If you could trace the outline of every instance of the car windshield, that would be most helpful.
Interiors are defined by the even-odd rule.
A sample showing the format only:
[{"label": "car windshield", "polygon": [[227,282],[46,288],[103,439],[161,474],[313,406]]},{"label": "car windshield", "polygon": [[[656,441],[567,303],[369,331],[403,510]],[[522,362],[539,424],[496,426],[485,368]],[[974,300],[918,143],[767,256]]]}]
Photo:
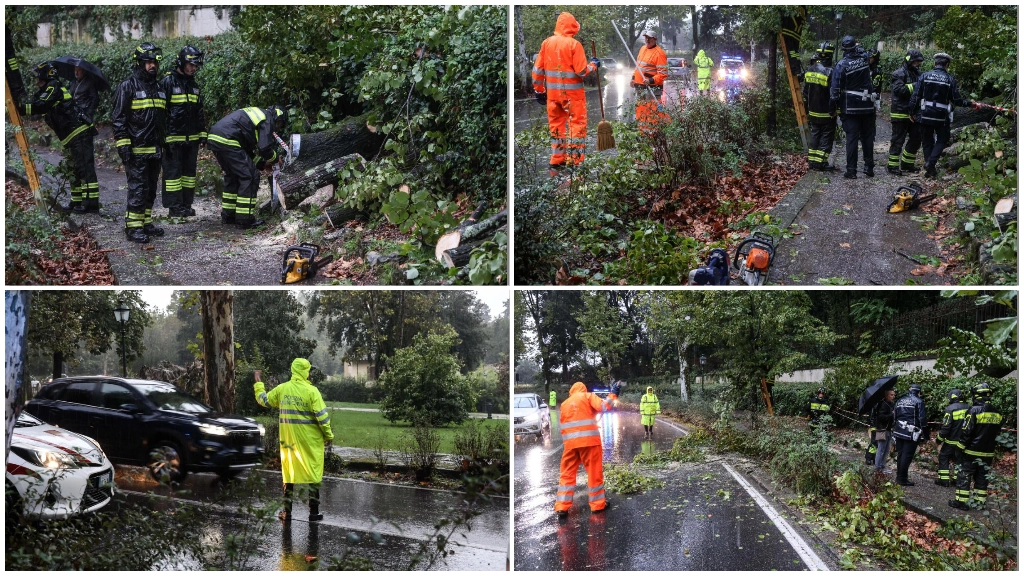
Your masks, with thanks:
[{"label": "car windshield", "polygon": [[135,388],[160,409],[177,411],[198,414],[213,412],[213,409],[187,394],[178,390],[172,385],[165,383],[134,385]]},{"label": "car windshield", "polygon": [[514,408],[536,408],[537,404],[534,397],[516,397]]},{"label": "car windshield", "polygon": [[671,67],[680,67],[684,64],[682,64],[683,60],[679,58],[668,58],[668,65]]},{"label": "car windshield", "polygon": [[724,60],[722,63],[722,67],[732,70],[736,70],[741,69],[743,65],[742,61],[736,60]]},{"label": "car windshield", "polygon": [[24,411],[22,411],[18,416],[16,423],[16,428],[27,427],[31,427],[44,425],[44,423],[34,417],[30,414]]}]

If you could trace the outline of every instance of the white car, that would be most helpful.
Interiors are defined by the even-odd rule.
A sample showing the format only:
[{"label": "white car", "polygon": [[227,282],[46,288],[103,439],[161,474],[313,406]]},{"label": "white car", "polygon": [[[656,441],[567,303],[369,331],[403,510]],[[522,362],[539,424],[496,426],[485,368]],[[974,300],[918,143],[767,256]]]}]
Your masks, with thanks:
[{"label": "white car", "polygon": [[513,416],[514,432],[517,437],[523,435],[536,435],[541,438],[546,434],[550,434],[550,417],[547,406],[537,394],[529,393],[514,394],[513,407]]},{"label": "white car", "polygon": [[106,506],[113,498],[114,468],[97,443],[90,438],[49,425],[23,411],[19,414],[11,441],[10,453],[7,462],[5,488],[5,504],[9,511],[19,507],[27,516],[49,519],[65,518],[75,514],[90,513]]}]

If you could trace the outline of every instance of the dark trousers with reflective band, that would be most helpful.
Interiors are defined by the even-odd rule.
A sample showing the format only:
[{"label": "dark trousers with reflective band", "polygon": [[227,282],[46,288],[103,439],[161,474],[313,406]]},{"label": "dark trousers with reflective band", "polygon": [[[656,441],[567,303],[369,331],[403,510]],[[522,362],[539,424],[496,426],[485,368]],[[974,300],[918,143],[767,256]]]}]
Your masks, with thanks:
[{"label": "dark trousers with reflective band", "polygon": [[836,129],[836,123],[833,121],[821,124],[810,122],[810,139],[808,151],[808,161],[811,167],[826,165],[833,148]]},{"label": "dark trousers with reflective band", "polygon": [[938,467],[937,471],[939,480],[951,480],[956,479],[956,471],[955,467],[956,463],[962,461],[962,452],[959,447],[953,445],[948,442],[944,442],[938,453]]},{"label": "dark trousers with reflective band", "polygon": [[897,464],[896,479],[897,483],[906,483],[908,480],[908,471],[916,452],[917,447],[917,443],[911,440],[895,438],[895,446],[897,454]]},{"label": "dark trousers with reflective band", "polygon": [[869,427],[869,443],[865,453],[865,463],[868,465],[873,465],[875,461],[875,456],[877,453],[878,442],[874,438],[876,429],[873,427]]},{"label": "dark trousers with reflective band", "polygon": [[178,142],[164,145],[162,162],[164,183],[162,203],[165,208],[187,209],[192,206],[195,188],[199,142]]},{"label": "dark trousers with reflective band", "polygon": [[987,500],[988,475],[993,461],[993,457],[982,457],[963,454],[963,463],[958,466],[955,500],[966,503],[972,498],[971,486],[972,480],[974,485],[973,498],[980,506],[984,506]]},{"label": "dark trousers with reflective band", "polygon": [[211,142],[207,145],[213,152],[225,175],[224,180],[224,189],[222,197],[222,216],[232,218],[239,224],[251,223],[254,219],[255,202],[259,184],[259,173],[252,159],[240,148],[225,146]]},{"label": "dark trousers with reflective band", "polygon": [[133,154],[126,169],[128,185],[126,220],[125,225],[126,229],[139,228],[152,223],[152,209],[156,196],[161,166],[160,156],[153,154]]},{"label": "dark trousers with reflective band", "polygon": [[856,173],[857,163],[858,141],[863,152],[865,169],[873,169],[874,165],[873,149],[876,128],[875,123],[876,118],[875,113],[857,115],[847,114],[842,117],[842,123],[846,136],[846,173]]},{"label": "dark trousers with reflective band", "polygon": [[926,168],[934,168],[940,156],[950,139],[950,127],[949,123],[945,123],[937,126],[922,124],[918,125],[918,133],[923,149]]},{"label": "dark trousers with reflective band", "polygon": [[93,144],[94,138],[94,130],[89,130],[71,140],[65,147],[66,154],[73,165],[74,177],[71,190],[71,206],[81,205],[86,208],[99,208],[99,189],[95,166],[94,148]]},{"label": "dark trousers with reflective band", "polygon": [[917,127],[908,120],[892,120],[892,131],[888,161],[888,167],[900,166],[904,170],[914,169],[916,155],[921,146],[921,140]]},{"label": "dark trousers with reflective band", "polygon": [[[319,513],[320,497],[320,483],[315,484],[306,484],[302,486],[308,486],[309,504],[309,513],[311,516]],[[284,483],[284,508],[287,513],[291,515],[294,491],[296,484],[290,483]]]}]

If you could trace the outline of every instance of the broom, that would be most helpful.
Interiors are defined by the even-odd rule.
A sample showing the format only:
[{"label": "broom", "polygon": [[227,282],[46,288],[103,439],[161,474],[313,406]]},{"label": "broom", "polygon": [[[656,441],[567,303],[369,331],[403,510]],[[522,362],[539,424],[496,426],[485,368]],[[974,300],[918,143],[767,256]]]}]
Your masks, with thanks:
[{"label": "broom", "polygon": [[[600,77],[600,72],[598,68],[597,75],[597,82],[599,102],[601,110],[602,119],[598,126],[597,133],[598,131],[597,147],[598,151],[602,151],[616,147],[611,124],[605,120],[603,105],[603,98]],[[596,59],[596,44],[592,39],[592,52]]]}]

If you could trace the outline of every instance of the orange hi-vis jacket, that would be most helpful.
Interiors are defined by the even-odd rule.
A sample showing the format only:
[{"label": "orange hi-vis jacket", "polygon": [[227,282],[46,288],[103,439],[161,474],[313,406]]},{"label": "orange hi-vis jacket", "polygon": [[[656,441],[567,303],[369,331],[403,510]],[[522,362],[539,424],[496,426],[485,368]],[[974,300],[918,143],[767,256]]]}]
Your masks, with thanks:
[{"label": "orange hi-vis jacket", "polygon": [[668,67],[667,56],[665,52],[661,47],[656,45],[654,48],[649,48],[644,44],[637,57],[640,70],[634,69],[633,80],[634,84],[644,84],[645,78],[652,77],[654,86],[663,86],[665,80],[668,76]]},{"label": "orange hi-vis jacket", "polygon": [[599,397],[588,392],[584,384],[578,382],[571,388],[569,398],[561,404],[560,413],[560,429],[564,450],[601,445],[601,440],[596,417],[599,413],[610,410],[611,406]]},{"label": "orange hi-vis jacket", "polygon": [[582,44],[573,37],[580,29],[579,23],[569,12],[562,12],[557,18],[554,35],[546,39],[542,44],[532,71],[533,86],[536,93],[548,92],[548,101],[575,98],[583,98],[584,92],[583,77],[596,70],[596,66],[587,60]]}]

